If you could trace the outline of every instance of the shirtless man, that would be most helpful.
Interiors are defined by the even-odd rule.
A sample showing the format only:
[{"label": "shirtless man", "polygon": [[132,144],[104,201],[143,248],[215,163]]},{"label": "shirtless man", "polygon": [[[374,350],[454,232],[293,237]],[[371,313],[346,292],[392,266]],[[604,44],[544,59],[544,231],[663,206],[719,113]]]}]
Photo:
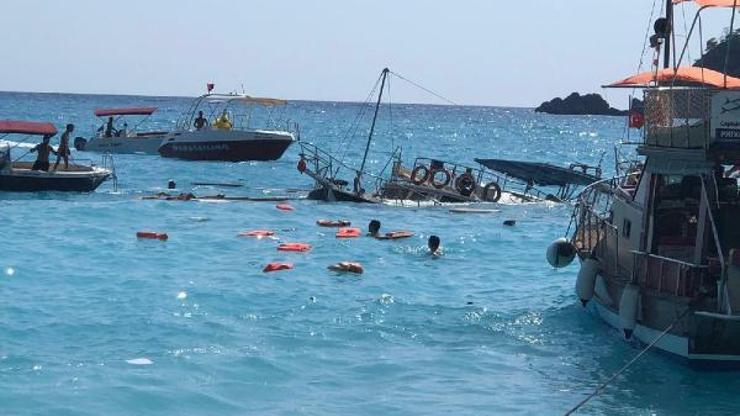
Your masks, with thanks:
[{"label": "shirtless man", "polygon": [[38,144],[29,151],[37,153],[37,158],[32,167],[32,170],[36,171],[39,170],[48,172],[49,168],[49,157],[50,153],[58,154],[54,149],[53,149],[49,143],[51,138],[54,135],[44,135],[42,143]]},{"label": "shirtless man", "polygon": [[64,169],[67,170],[68,168],[68,159],[70,154],[69,141],[69,136],[74,130],[74,124],[67,124],[66,128],[60,139],[60,143],[57,150],[57,158],[53,169],[56,170],[59,164],[60,160],[64,159]]}]

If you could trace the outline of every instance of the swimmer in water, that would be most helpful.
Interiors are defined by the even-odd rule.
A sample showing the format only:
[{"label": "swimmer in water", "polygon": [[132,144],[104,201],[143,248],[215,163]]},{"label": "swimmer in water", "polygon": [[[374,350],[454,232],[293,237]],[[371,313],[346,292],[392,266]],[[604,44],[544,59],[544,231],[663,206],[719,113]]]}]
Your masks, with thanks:
[{"label": "swimmer in water", "polygon": [[375,220],[371,220],[368,226],[368,235],[374,237],[380,237],[380,232],[379,232],[381,225],[380,221],[373,219]]},{"label": "swimmer in water", "polygon": [[442,254],[440,245],[441,241],[439,237],[435,235],[431,235],[428,240],[428,247],[431,255],[434,256],[441,256]]},{"label": "swimmer in water", "polygon": [[362,274],[364,271],[363,267],[360,263],[356,262],[348,262],[344,261],[328,266],[328,270],[339,272],[349,272],[358,274]]}]

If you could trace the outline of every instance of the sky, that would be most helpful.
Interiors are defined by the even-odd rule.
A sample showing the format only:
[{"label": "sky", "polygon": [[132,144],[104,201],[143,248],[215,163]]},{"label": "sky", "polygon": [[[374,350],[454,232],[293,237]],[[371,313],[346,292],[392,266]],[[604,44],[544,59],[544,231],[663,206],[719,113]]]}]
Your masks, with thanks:
[{"label": "sky", "polygon": [[[194,96],[204,92],[206,82],[213,81],[219,91],[244,91],[253,95],[305,100],[363,101],[384,66],[461,104],[533,107],[545,100],[575,92],[599,92],[617,107],[626,107],[625,93],[601,90],[600,86],[636,72],[654,0],[541,0],[519,1],[489,0],[199,0],[3,0],[0,15],[0,39],[4,39],[0,64],[0,91],[15,91]],[[729,10],[713,10],[703,22],[705,40],[729,25]],[[442,103],[437,99],[411,87],[395,90],[396,101]],[[684,8],[689,21],[697,9],[691,3]],[[682,10],[678,9],[677,31],[683,32]]]}]

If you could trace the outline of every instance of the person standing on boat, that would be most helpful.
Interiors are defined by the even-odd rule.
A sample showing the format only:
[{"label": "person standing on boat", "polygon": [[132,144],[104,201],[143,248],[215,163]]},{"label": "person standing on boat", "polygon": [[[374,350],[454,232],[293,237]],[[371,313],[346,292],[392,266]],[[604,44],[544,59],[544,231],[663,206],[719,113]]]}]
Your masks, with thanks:
[{"label": "person standing on boat", "polygon": [[36,171],[40,170],[43,171],[48,172],[49,168],[49,157],[50,153],[58,154],[52,147],[49,143],[51,138],[54,135],[44,135],[42,143],[38,144],[29,151],[37,153],[37,158],[32,167],[32,170]]},{"label": "person standing on boat", "polygon": [[104,133],[104,137],[109,138],[114,136],[114,134],[117,134],[117,130],[114,127],[114,119],[111,115],[108,120],[105,127]]},{"label": "person standing on boat", "polygon": [[197,130],[201,130],[209,124],[207,119],[203,116],[203,111],[199,111],[198,113],[198,117],[196,118],[194,122],[194,126]]},{"label": "person standing on boat", "polygon": [[69,143],[69,136],[74,130],[74,125],[70,123],[71,124],[67,124],[66,128],[60,139],[60,143],[58,147],[56,152],[57,156],[56,162],[54,166],[54,170],[56,170],[59,164],[60,160],[64,159],[64,167],[66,171],[68,168],[68,159],[70,154]]}]

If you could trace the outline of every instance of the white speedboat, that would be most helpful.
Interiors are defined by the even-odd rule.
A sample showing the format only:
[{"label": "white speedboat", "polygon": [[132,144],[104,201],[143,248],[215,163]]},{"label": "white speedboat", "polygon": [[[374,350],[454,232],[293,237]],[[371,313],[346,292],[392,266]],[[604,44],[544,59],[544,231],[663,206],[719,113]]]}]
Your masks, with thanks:
[{"label": "white speedboat", "polygon": [[[108,155],[104,157],[103,168],[92,164],[71,163],[65,168],[62,163],[55,169],[47,171],[33,169],[34,162],[11,159],[11,145],[5,145],[4,149],[0,150],[0,191],[25,192],[50,191],[92,192],[106,180],[113,175],[112,161]],[[0,139],[4,139],[11,134],[34,136],[54,136],[58,130],[50,123],[46,123],[12,120],[0,120]]]},{"label": "white speedboat", "polygon": [[[664,48],[664,68],[655,68],[609,85],[613,87],[639,88],[644,90],[644,115],[630,117],[632,127],[641,128],[642,137],[637,146],[638,160],[623,166],[618,162],[616,177],[589,185],[576,202],[567,238],[556,240],[547,251],[548,262],[556,267],[566,265],[577,255],[582,262],[575,284],[577,297],[607,323],[619,329],[626,338],[635,338],[653,348],[672,354],[693,366],[725,369],[740,366],[740,189],[736,175],[740,163],[740,79],[706,68],[679,66],[682,58],[671,57],[669,48],[672,2],[668,0],[668,19],[662,17],[655,25],[656,33],[651,42],[657,55]],[[735,0],[699,1],[700,13],[709,7],[735,7]]]},{"label": "white speedboat", "polygon": [[[248,161],[254,160],[266,161],[279,159],[292,143],[299,139],[298,124],[286,120],[284,129],[275,127],[278,123],[269,117],[266,121],[268,127],[258,128],[250,126],[252,122],[251,111],[253,106],[272,107],[286,105],[286,101],[277,99],[253,97],[245,95],[229,94],[208,94],[196,98],[189,111],[181,117],[176,130],[166,135],[158,151],[162,157],[197,160]],[[196,128],[196,119],[204,120]]]},{"label": "white speedboat", "polygon": [[[132,107],[128,108],[108,108],[95,110],[95,115],[102,119],[109,118],[103,121],[103,125],[94,132],[90,139],[77,137],[74,142],[75,149],[82,151],[120,153],[158,154],[158,150],[162,143],[164,136],[169,132],[163,131],[139,131],[138,128],[158,109],[155,107]],[[132,116],[145,116],[146,118],[137,122],[132,128],[128,129],[128,123],[123,118]],[[118,126],[117,130],[114,126]]]}]

